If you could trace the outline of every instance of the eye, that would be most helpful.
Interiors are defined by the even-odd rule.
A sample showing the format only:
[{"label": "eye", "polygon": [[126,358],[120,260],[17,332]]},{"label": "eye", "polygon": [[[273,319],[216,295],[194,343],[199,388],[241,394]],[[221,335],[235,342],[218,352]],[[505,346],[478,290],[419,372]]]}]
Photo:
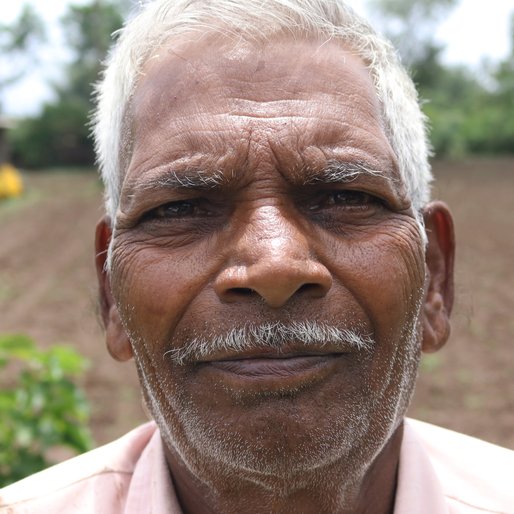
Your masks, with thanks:
[{"label": "eye", "polygon": [[209,215],[208,211],[202,206],[200,200],[185,200],[183,201],[176,201],[167,203],[153,209],[144,215],[143,220],[157,220],[180,219]]},{"label": "eye", "polygon": [[326,208],[337,207],[351,209],[364,210],[381,205],[381,201],[374,196],[365,192],[354,190],[338,190],[325,193],[315,204],[310,207],[311,210],[318,210]]},{"label": "eye", "polygon": [[355,207],[356,206],[366,206],[375,203],[376,199],[372,195],[359,191],[347,190],[342,191],[337,191],[330,194],[327,199],[327,205],[338,205]]}]

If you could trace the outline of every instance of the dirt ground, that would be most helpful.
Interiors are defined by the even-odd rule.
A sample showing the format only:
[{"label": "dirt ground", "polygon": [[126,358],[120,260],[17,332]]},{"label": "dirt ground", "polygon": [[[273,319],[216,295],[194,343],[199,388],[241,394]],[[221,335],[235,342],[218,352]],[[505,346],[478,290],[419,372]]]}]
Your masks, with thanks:
[{"label": "dirt ground", "polygon": [[[458,244],[456,302],[451,340],[441,352],[425,357],[422,364],[416,395],[410,411],[411,416],[467,433],[514,449],[514,271],[514,158],[436,163],[434,197],[443,199],[449,203],[455,215]],[[83,381],[92,406],[92,429],[96,442],[100,444],[120,435],[146,419],[142,409],[133,363],[119,364],[107,355],[96,316],[92,241],[94,224],[101,215],[101,188],[94,173],[50,173],[26,175],[27,193],[21,200],[0,203],[0,333],[19,332],[31,335],[44,346],[54,343],[69,343],[90,359],[91,365]]]}]

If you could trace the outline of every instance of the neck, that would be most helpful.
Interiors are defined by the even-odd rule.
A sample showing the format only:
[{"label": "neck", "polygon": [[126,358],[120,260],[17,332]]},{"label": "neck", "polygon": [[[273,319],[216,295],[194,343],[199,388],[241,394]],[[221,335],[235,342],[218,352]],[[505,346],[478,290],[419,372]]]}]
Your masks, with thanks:
[{"label": "neck", "polygon": [[293,488],[280,477],[266,477],[258,479],[252,479],[242,473],[224,473],[219,470],[209,472],[209,466],[205,467],[202,474],[192,473],[184,464],[176,453],[168,449],[166,457],[171,473],[177,496],[185,514],[242,514],[260,512],[269,512],[275,514],[295,512],[322,514],[393,514],[396,486],[396,477],[404,425],[400,425],[378,455],[360,478],[350,477],[344,462],[336,462],[326,467],[310,471],[307,477],[304,472],[300,480],[291,479],[296,484]]}]

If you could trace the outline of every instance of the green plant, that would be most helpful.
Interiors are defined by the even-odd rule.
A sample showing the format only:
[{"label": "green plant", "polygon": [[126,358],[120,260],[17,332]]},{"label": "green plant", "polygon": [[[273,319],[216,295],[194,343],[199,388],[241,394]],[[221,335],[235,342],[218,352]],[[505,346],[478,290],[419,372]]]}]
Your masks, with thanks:
[{"label": "green plant", "polygon": [[92,442],[87,423],[89,416],[89,409],[83,391],[69,379],[82,373],[87,363],[84,358],[71,349],[63,346],[54,346],[45,350],[38,349],[32,339],[22,335],[8,335],[0,337],[0,368],[3,372],[0,394],[0,488],[53,464],[48,454],[57,447],[66,447],[78,452],[83,452],[91,448]]}]

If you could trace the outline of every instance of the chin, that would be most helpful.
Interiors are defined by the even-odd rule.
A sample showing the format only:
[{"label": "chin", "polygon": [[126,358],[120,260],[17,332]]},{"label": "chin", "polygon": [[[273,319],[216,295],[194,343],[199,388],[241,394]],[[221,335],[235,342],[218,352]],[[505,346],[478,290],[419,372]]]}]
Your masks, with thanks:
[{"label": "chin", "polygon": [[346,405],[346,409],[332,407],[321,420],[301,413],[310,411],[286,397],[279,401],[275,398],[269,411],[248,415],[241,420],[223,419],[208,416],[206,412],[197,410],[191,403],[171,422],[167,414],[153,413],[169,448],[175,452],[194,475],[201,479],[211,474],[206,472],[206,468],[220,476],[233,476],[235,472],[239,478],[255,483],[280,495],[312,485],[312,480],[322,480],[329,468],[338,467],[343,477],[351,477],[350,482],[359,480],[402,420],[385,420],[383,415],[379,416],[380,422],[378,427],[370,423],[370,419],[376,419],[377,414],[363,408],[362,402]]}]

